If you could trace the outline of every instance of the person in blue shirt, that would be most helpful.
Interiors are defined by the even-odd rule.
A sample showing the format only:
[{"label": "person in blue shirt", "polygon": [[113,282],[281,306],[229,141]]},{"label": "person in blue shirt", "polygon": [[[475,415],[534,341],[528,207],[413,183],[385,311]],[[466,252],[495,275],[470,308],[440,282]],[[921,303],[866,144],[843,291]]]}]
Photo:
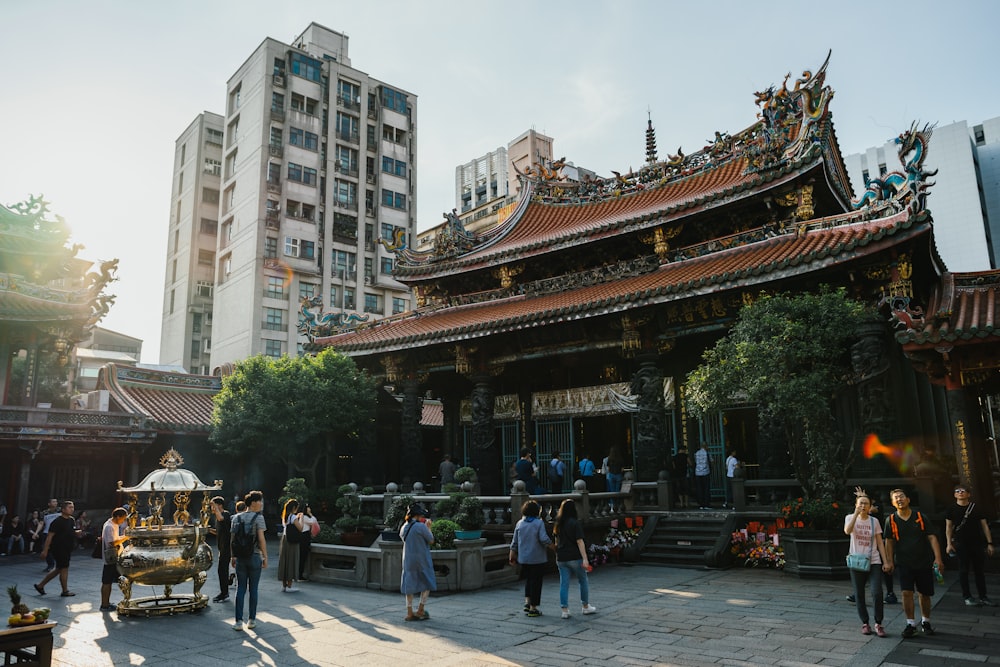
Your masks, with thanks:
[{"label": "person in blue shirt", "polygon": [[538,617],[543,614],[539,609],[543,578],[548,561],[547,546],[551,544],[544,521],[540,519],[540,506],[536,501],[528,500],[522,507],[522,519],[516,524],[509,552],[509,561],[511,565],[520,564],[525,578],[524,594],[525,598],[524,612],[530,617]]}]

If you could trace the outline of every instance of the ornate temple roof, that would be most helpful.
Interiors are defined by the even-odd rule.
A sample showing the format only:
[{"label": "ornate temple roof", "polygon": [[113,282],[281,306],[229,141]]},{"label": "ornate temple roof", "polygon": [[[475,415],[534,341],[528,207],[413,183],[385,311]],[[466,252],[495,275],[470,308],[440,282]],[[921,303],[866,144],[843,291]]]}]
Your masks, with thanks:
[{"label": "ornate temple roof", "polygon": [[926,311],[911,312],[909,317],[898,317],[901,313],[897,312],[897,327],[896,340],[907,347],[922,346],[935,347],[944,344],[963,342],[996,342],[1000,337],[1000,270],[965,273],[945,273],[931,292]]},{"label": "ornate temple roof", "polygon": [[169,431],[206,432],[210,430],[214,396],[221,390],[222,382],[220,377],[188,374],[145,369],[108,363],[101,369],[98,381],[98,389],[108,389],[111,398],[126,412],[146,415],[158,430]]},{"label": "ornate temple roof", "polygon": [[347,354],[379,353],[406,349],[414,345],[455,342],[521,329],[615,313],[738,287],[743,288],[812,272],[843,263],[913,238],[917,235],[929,233],[929,226],[913,224],[927,218],[904,210],[880,219],[870,219],[870,212],[850,213],[810,221],[793,231],[778,235],[760,229],[737,238],[716,240],[718,248],[679,249],[682,256],[651,271],[583,285],[576,288],[555,286],[551,291],[535,293],[523,292],[502,298],[490,293],[477,300],[473,294],[444,306],[424,308],[339,335],[315,339],[316,346],[332,346]]}]

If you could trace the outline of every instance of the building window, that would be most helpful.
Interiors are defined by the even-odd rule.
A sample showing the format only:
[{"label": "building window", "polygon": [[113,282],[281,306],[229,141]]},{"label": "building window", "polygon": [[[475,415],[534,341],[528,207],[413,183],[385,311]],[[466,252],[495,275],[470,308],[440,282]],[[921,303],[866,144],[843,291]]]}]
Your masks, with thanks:
[{"label": "building window", "polygon": [[202,202],[210,204],[218,204],[220,200],[220,193],[218,189],[204,187],[202,190]]},{"label": "building window", "polygon": [[355,292],[353,288],[348,288],[344,287],[344,300],[343,309],[353,309],[356,307],[355,302]]},{"label": "building window", "polygon": [[280,277],[268,276],[264,294],[266,297],[277,298],[283,298],[284,294],[284,283],[283,278]]},{"label": "building window", "polygon": [[331,265],[334,270],[334,275],[352,280],[356,272],[356,253],[337,250],[333,250],[331,254]]},{"label": "building window", "polygon": [[288,163],[287,168],[287,178],[292,181],[302,182],[302,166],[294,163]]},{"label": "building window", "polygon": [[218,231],[218,225],[217,221],[210,219],[202,218],[200,222],[200,233],[215,236],[216,236]]},{"label": "building window", "polygon": [[206,128],[205,135],[205,139],[206,143],[221,146],[223,145],[223,131],[210,128]]},{"label": "building window", "polygon": [[407,167],[406,162],[383,156],[382,161],[382,171],[391,174],[405,178],[407,173]]},{"label": "building window", "polygon": [[311,241],[302,240],[300,243],[300,257],[306,259],[313,259],[315,256],[315,243]]},{"label": "building window", "polygon": [[379,314],[383,313],[382,302],[382,295],[369,294],[365,293],[365,301],[364,312],[368,313]]},{"label": "building window", "polygon": [[208,265],[210,266],[214,264],[215,257],[215,253],[211,251],[207,250],[199,250],[198,257],[198,263],[204,265]]},{"label": "building window", "polygon": [[301,112],[311,116],[315,116],[316,109],[318,104],[317,100],[312,99],[299,94],[293,94],[291,100],[291,106],[292,110]]},{"label": "building window", "polygon": [[205,158],[203,172],[207,174],[215,176],[220,176],[222,171],[222,165],[221,161],[210,158]]},{"label": "building window", "polygon": [[313,168],[305,167],[303,169],[302,182],[307,185],[316,186],[317,184],[317,170]]},{"label": "building window", "polygon": [[406,134],[404,130],[398,129],[388,125],[383,125],[383,139],[390,142],[402,145],[405,144],[405,140]]},{"label": "building window", "polygon": [[274,58],[273,75],[284,75],[285,71],[285,63],[284,59],[280,58]]},{"label": "building window", "polygon": [[274,358],[280,358],[283,353],[283,342],[276,340],[265,340],[265,345],[264,354],[269,357]]},{"label": "building window", "polygon": [[338,301],[338,287],[331,285],[329,291],[329,305],[332,307],[340,307]]},{"label": "building window", "polygon": [[212,298],[214,289],[213,284],[206,281],[198,281],[196,284],[195,292],[198,297]]},{"label": "building window", "polygon": [[320,61],[311,58],[299,53],[292,53],[290,59],[291,63],[291,72],[296,75],[318,83],[321,83],[322,66]]},{"label": "building window", "polygon": [[387,189],[382,189],[382,204],[386,206],[402,210],[406,210],[406,195],[401,193],[397,193]]},{"label": "building window", "polygon": [[281,330],[284,328],[283,317],[284,311],[276,308],[264,307],[264,320],[262,323],[262,328],[269,330]]},{"label": "building window", "polygon": [[264,248],[264,258],[277,258],[277,249],[278,239],[274,237],[265,237]]},{"label": "building window", "polygon": [[338,88],[337,93],[338,97],[347,108],[359,108],[360,104],[360,87],[356,84],[342,80],[338,80],[337,86]]},{"label": "building window", "polygon": [[192,313],[192,334],[200,334],[202,329],[202,313]]},{"label": "building window", "polygon": [[406,300],[402,298],[395,297],[392,301],[392,314],[398,314],[404,312],[406,307]]},{"label": "building window", "polygon": [[338,112],[336,118],[336,133],[339,139],[356,143],[359,139],[359,122],[355,117],[342,113]]},{"label": "building window", "polygon": [[316,285],[309,283],[299,283],[299,299],[310,299],[314,297],[316,292]]},{"label": "building window", "polygon": [[285,237],[284,255],[292,257],[299,257],[299,239],[291,237]]},{"label": "building window", "polygon": [[277,112],[283,112],[284,110],[285,98],[283,94],[274,92],[272,94],[272,99],[271,110]]},{"label": "building window", "polygon": [[351,182],[336,180],[334,190],[334,196],[337,203],[346,208],[355,208],[357,201],[357,185]]},{"label": "building window", "polygon": [[335,149],[335,159],[337,171],[343,173],[350,175],[356,175],[358,170],[358,151],[344,146],[337,145]]},{"label": "building window", "polygon": [[407,99],[406,95],[383,85],[382,90],[382,102],[384,107],[399,112],[397,113],[406,114]]},{"label": "building window", "polygon": [[380,270],[382,274],[391,275],[393,268],[393,259],[389,257],[383,257],[380,261]]},{"label": "building window", "polygon": [[292,127],[289,131],[289,144],[296,146],[304,146],[304,130],[297,128]]}]

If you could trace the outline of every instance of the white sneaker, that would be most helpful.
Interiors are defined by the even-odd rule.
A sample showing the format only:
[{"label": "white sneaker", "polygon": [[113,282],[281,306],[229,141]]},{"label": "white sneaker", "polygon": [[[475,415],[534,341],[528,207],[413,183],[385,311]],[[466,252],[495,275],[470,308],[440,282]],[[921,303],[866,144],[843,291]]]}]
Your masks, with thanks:
[{"label": "white sneaker", "polygon": [[233,628],[236,631],[241,631],[243,630],[243,626],[242,622],[238,622],[234,623]]},{"label": "white sneaker", "polygon": [[563,619],[567,619],[571,617],[571,613],[568,610],[564,609],[561,613],[561,618]]},{"label": "white sneaker", "polygon": [[300,589],[293,587],[287,587],[287,588],[283,590],[288,593],[292,593],[299,592]]},{"label": "white sneaker", "polygon": [[582,608],[582,613],[585,615],[593,614],[597,612],[597,608],[588,604]]},{"label": "white sneaker", "polygon": [[255,629],[257,625],[255,619],[252,619],[248,621],[247,626],[246,624],[247,629]]}]

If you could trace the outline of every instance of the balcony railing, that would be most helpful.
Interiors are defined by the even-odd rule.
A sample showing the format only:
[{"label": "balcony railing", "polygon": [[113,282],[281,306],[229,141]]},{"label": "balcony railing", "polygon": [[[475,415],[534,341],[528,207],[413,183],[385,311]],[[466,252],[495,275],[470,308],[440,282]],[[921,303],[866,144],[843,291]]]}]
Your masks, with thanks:
[{"label": "balcony railing", "polygon": [[358,205],[357,201],[348,201],[334,200],[334,207],[347,210],[356,211],[358,210]]},{"label": "balcony railing", "polygon": [[360,111],[360,103],[354,100],[339,95],[336,99],[336,103],[338,107],[341,107],[349,110],[356,111]]},{"label": "balcony railing", "polygon": [[360,140],[359,133],[358,131],[346,132],[340,130],[336,130],[335,136],[340,140],[355,144],[359,144]]},{"label": "balcony railing", "polygon": [[343,174],[355,178],[357,178],[359,174],[358,168],[355,165],[354,167],[346,166],[339,162],[335,163],[335,169],[336,173]]}]

